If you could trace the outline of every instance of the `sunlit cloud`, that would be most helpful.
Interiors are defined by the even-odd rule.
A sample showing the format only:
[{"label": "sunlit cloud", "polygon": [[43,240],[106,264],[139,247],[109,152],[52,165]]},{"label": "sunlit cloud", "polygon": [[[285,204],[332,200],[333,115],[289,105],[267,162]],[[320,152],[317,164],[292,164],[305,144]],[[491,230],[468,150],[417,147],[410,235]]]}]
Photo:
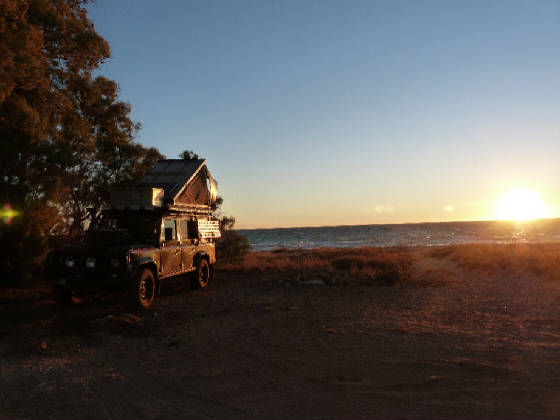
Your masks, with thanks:
[{"label": "sunlit cloud", "polygon": [[380,205],[375,205],[367,206],[363,208],[362,213],[367,215],[374,214],[389,214],[394,213],[395,209],[395,205],[386,205],[378,204]]},{"label": "sunlit cloud", "polygon": [[394,211],[394,206],[392,205],[377,205],[374,207],[374,211],[379,214],[389,213],[393,213]]}]

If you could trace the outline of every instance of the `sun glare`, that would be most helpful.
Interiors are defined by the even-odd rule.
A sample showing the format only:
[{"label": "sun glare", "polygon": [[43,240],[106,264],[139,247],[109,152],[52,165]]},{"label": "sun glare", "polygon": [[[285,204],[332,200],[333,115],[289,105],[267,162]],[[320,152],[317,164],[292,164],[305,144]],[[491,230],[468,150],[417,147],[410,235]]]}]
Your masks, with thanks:
[{"label": "sun glare", "polygon": [[516,188],[504,193],[499,199],[496,208],[496,218],[500,220],[506,220],[525,221],[535,219],[548,217],[548,210],[544,201],[536,190]]}]

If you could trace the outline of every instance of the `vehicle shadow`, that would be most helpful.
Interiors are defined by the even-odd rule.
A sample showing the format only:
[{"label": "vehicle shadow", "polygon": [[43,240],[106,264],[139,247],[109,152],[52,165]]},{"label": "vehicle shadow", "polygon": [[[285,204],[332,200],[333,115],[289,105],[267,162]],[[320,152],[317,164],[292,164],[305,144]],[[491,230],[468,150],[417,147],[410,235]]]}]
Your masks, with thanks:
[{"label": "vehicle shadow", "polygon": [[108,324],[108,331],[117,330],[121,333],[137,334],[140,327],[150,318],[159,312],[165,311],[178,300],[185,301],[191,297],[191,290],[188,276],[180,276],[170,279],[166,279],[161,288],[161,294],[155,300],[151,308],[145,311],[131,310],[127,303],[127,296],[125,291],[107,291],[75,294],[72,299],[72,305],[58,306],[55,301],[54,294],[47,282],[27,288],[7,288],[0,290],[0,335],[13,337],[22,334],[26,334],[35,330],[45,334],[59,336],[83,336],[104,328],[104,323]]}]

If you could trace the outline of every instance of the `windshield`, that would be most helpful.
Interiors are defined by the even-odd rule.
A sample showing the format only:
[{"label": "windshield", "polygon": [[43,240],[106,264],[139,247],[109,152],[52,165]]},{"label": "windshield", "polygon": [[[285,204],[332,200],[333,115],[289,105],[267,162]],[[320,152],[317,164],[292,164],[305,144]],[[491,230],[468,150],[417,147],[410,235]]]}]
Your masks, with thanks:
[{"label": "windshield", "polygon": [[147,243],[151,245],[157,244],[159,238],[161,219],[157,215],[131,212],[124,212],[121,214],[105,214],[96,226],[88,231],[88,242],[99,242],[117,244],[122,244],[127,242],[140,243]]}]

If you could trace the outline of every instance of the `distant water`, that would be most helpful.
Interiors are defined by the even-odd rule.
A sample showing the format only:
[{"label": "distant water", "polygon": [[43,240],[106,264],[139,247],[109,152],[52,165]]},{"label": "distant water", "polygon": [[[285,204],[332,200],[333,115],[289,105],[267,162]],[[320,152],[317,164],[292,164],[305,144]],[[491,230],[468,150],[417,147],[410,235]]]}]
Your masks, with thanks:
[{"label": "distant water", "polygon": [[279,248],[351,247],[374,246],[380,247],[393,246],[411,246],[422,245],[431,246],[470,243],[495,243],[540,242],[560,241],[560,219],[542,219],[528,222],[490,221],[399,224],[321,227],[280,228],[272,229],[250,229],[238,230],[239,233],[247,237],[254,250],[269,250]]}]

